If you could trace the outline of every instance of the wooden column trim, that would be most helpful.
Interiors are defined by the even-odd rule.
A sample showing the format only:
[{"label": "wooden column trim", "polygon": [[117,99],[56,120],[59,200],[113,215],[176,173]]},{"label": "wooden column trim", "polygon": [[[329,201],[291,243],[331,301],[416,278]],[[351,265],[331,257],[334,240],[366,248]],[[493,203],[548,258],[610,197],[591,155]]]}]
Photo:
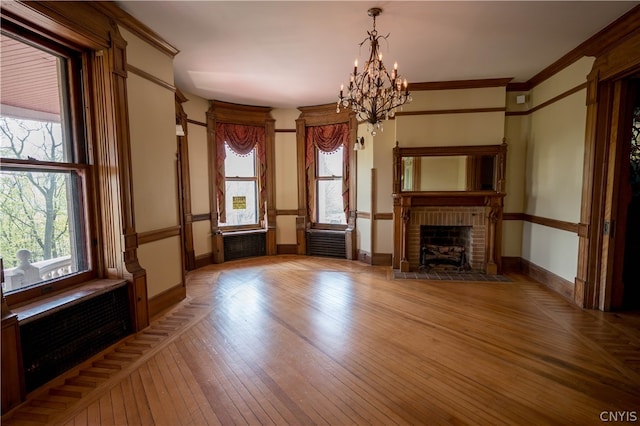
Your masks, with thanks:
[{"label": "wooden column trim", "polygon": [[176,136],[178,148],[178,188],[181,225],[181,241],[183,260],[183,266],[182,271],[184,284],[186,281],[185,270],[195,270],[195,257],[192,214],[192,207],[190,173],[189,150],[188,138],[189,138],[187,115],[182,105],[189,100],[178,90],[175,94],[176,124],[181,125],[184,132],[184,136]]}]

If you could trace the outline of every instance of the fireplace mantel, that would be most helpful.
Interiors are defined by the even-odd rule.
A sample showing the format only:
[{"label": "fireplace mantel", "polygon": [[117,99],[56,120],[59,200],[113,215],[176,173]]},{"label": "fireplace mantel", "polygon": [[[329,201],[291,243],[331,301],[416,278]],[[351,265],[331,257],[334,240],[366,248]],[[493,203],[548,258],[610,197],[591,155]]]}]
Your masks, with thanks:
[{"label": "fireplace mantel", "polygon": [[[394,148],[394,242],[393,267],[405,272],[415,267],[417,248],[416,226],[423,225],[461,225],[474,226],[477,243],[482,245],[484,254],[483,273],[496,274],[501,272],[501,249],[502,219],[505,182],[506,144],[501,145],[462,147],[425,147],[423,152],[420,148]],[[495,168],[493,172],[493,186],[491,190],[479,190],[475,189],[451,191],[403,191],[403,156],[435,155],[439,156],[454,155],[468,155],[467,174],[476,174],[473,170],[475,162],[472,158],[479,153],[486,155],[495,155]],[[468,185],[473,185],[474,181],[467,178]]]}]

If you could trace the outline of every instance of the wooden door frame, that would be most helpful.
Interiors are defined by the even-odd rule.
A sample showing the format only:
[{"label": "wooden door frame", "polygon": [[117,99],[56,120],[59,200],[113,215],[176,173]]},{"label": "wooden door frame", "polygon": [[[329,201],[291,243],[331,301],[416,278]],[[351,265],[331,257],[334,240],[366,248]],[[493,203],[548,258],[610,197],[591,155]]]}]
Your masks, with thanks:
[{"label": "wooden door frame", "polygon": [[636,31],[625,37],[620,38],[618,43],[596,54],[596,60],[588,77],[587,94],[587,122],[586,126],[581,215],[579,230],[578,269],[575,283],[574,300],[579,306],[592,309],[608,310],[612,309],[611,296],[619,290],[612,287],[622,283],[614,283],[613,275],[616,244],[610,244],[611,238],[605,233],[605,222],[611,222],[617,213],[618,195],[610,178],[619,174],[617,170],[620,162],[617,160],[622,134],[619,127],[623,125],[624,118],[620,114],[625,98],[623,90],[625,85],[624,79],[640,71],[640,32]]}]

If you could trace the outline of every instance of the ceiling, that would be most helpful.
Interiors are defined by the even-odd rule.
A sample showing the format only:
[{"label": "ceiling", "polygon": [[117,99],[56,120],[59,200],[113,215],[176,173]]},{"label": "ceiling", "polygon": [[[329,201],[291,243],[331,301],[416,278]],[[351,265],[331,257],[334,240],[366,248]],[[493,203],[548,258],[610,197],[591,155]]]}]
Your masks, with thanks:
[{"label": "ceiling", "polygon": [[250,105],[286,108],[324,104],[336,101],[341,82],[347,84],[356,56],[362,65],[368,53],[368,45],[359,46],[373,25],[366,11],[375,6],[384,9],[375,24],[380,35],[390,34],[388,41],[381,44],[383,59],[389,70],[397,60],[400,72],[410,83],[497,78],[513,78],[512,82],[525,82],[639,3],[608,1],[501,1],[495,2],[475,1],[180,1],[115,1],[120,7],[146,25],[180,51],[174,60],[175,85],[182,90],[205,98]]}]

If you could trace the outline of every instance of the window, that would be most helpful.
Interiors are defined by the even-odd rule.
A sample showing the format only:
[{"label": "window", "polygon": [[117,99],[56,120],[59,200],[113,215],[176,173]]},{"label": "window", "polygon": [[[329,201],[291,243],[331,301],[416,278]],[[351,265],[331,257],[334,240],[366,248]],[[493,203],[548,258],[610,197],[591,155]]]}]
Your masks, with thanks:
[{"label": "window", "polygon": [[343,146],[340,146],[336,151],[328,153],[316,148],[316,191],[317,195],[316,212],[317,223],[323,224],[340,225],[346,225],[346,219],[343,206]]},{"label": "window", "polygon": [[55,51],[38,47],[2,34],[1,39],[1,70],[2,76],[0,120],[0,253],[3,259],[5,279],[3,290],[8,294],[34,288],[45,283],[74,281],[72,277],[86,279],[91,272],[87,204],[89,191],[87,187],[90,170],[86,156],[80,102],[81,85],[79,72],[81,59],[61,48]]},{"label": "window", "polygon": [[307,210],[310,226],[313,228],[335,230],[345,230],[347,226],[347,215],[349,211],[349,151],[350,131],[348,122],[327,125],[311,126],[305,126],[304,152],[305,182],[307,200]]},{"label": "window", "polygon": [[220,223],[220,226],[236,227],[249,226],[254,227],[258,225],[258,212],[257,208],[258,186],[256,155],[256,148],[253,148],[247,155],[241,155],[234,152],[225,142],[225,203],[227,207],[225,223]]}]

